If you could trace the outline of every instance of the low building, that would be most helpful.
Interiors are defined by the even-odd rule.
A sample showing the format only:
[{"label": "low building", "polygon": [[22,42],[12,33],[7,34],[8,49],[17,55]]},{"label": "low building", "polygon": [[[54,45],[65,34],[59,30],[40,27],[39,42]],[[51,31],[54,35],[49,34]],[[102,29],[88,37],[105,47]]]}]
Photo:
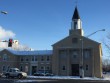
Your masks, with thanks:
[{"label": "low building", "polygon": [[32,51],[17,51],[4,49],[4,51],[3,49],[0,53],[0,72],[4,72],[8,70],[10,68],[15,68],[15,67],[20,69],[20,70],[28,73],[28,75],[32,75],[37,72],[39,71],[46,72],[46,71],[52,73],[52,60],[51,62],[52,58],[52,51],[50,50]]}]

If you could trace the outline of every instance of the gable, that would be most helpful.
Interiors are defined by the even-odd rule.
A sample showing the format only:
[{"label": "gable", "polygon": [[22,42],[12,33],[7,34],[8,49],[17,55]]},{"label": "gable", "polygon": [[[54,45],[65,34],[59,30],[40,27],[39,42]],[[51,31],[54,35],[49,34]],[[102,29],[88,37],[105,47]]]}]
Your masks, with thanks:
[{"label": "gable", "polygon": [[3,54],[8,53],[6,54],[13,55],[11,52],[6,49],[2,49],[4,50],[0,51],[0,55]]},{"label": "gable", "polygon": [[[1,51],[0,52],[0,61],[9,61],[10,59],[10,61],[15,59],[15,56],[10,52],[6,49],[5,49]],[[16,58],[17,58],[17,57],[16,56]]]},{"label": "gable", "polygon": [[80,48],[82,44],[82,37],[83,39],[83,45],[88,48],[90,48],[95,46],[99,46],[101,44],[97,42],[86,37],[75,34],[68,36],[61,40],[52,45],[54,47],[67,48]]}]

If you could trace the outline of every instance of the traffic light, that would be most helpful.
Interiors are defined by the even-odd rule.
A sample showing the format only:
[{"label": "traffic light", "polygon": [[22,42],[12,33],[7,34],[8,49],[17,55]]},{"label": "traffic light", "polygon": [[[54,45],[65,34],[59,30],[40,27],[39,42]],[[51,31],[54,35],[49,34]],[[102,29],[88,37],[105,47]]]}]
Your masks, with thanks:
[{"label": "traffic light", "polygon": [[9,39],[8,43],[8,47],[12,47],[13,39]]}]

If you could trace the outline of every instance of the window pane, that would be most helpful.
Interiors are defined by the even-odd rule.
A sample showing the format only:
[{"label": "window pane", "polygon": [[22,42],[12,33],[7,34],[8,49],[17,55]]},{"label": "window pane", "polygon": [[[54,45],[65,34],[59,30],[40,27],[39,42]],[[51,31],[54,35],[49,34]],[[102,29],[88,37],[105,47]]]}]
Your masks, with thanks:
[{"label": "window pane", "polygon": [[44,67],[41,67],[41,70],[44,70]]},{"label": "window pane", "polygon": [[51,60],[50,59],[48,55],[47,57],[47,61]]},{"label": "window pane", "polygon": [[8,60],[8,58],[7,54],[4,54],[3,56],[3,60],[6,61]]},{"label": "window pane", "polygon": [[23,69],[22,65],[21,67],[20,65],[20,71],[24,70]]},{"label": "window pane", "polygon": [[90,58],[91,52],[90,50],[86,50],[85,49],[84,54],[85,59],[86,59]]},{"label": "window pane", "polygon": [[77,43],[78,42],[78,38],[73,38],[72,41],[72,43]]},{"label": "window pane", "polygon": [[35,61],[37,61],[37,55],[35,58]]},{"label": "window pane", "polygon": [[28,57],[26,57],[26,61],[29,61]]},{"label": "window pane", "polygon": [[21,61],[23,61],[23,57],[21,57]]},{"label": "window pane", "polygon": [[51,68],[49,66],[45,69],[49,70]]},{"label": "window pane", "polygon": [[6,67],[4,65],[3,67],[3,71],[5,71]]},{"label": "window pane", "polygon": [[88,70],[88,65],[86,65],[86,70]]},{"label": "window pane", "polygon": [[61,58],[66,58],[66,51],[64,50],[60,50],[60,54]]},{"label": "window pane", "polygon": [[41,57],[41,61],[44,61],[44,57],[42,55]]},{"label": "window pane", "polygon": [[63,65],[62,70],[66,70],[65,65],[64,67]]},{"label": "window pane", "polygon": [[34,61],[34,56],[32,56],[32,61]]}]

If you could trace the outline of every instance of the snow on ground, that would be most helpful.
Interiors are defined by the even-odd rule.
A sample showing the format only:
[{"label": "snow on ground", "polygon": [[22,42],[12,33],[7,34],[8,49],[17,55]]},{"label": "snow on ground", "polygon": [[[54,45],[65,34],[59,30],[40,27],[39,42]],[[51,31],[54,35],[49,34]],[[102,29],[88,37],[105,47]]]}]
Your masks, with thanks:
[{"label": "snow on ground", "polygon": [[21,82],[19,83],[27,82],[25,83],[32,82],[37,82],[35,81],[40,82],[44,82],[49,81],[47,82],[52,81],[56,81],[54,80],[29,80],[25,79],[23,80],[18,80],[14,83],[18,83]]},{"label": "snow on ground", "polygon": [[105,73],[107,74],[103,74],[104,79],[106,80],[110,80],[110,72]]},{"label": "snow on ground", "polygon": [[[48,81],[62,79],[70,79],[83,80],[110,80],[110,73],[106,73],[108,74],[104,74],[103,77],[103,78],[89,77],[80,78],[79,76],[30,76],[26,77],[29,79],[20,80],[17,80],[17,82],[35,82],[37,80],[38,81]],[[39,79],[40,80],[38,80],[38,79]],[[42,79],[43,79],[44,80],[42,80]]]},{"label": "snow on ground", "polygon": [[29,76],[26,78],[35,79],[73,79],[86,80],[101,80],[102,78],[91,77],[87,77],[81,78],[78,76]]}]

